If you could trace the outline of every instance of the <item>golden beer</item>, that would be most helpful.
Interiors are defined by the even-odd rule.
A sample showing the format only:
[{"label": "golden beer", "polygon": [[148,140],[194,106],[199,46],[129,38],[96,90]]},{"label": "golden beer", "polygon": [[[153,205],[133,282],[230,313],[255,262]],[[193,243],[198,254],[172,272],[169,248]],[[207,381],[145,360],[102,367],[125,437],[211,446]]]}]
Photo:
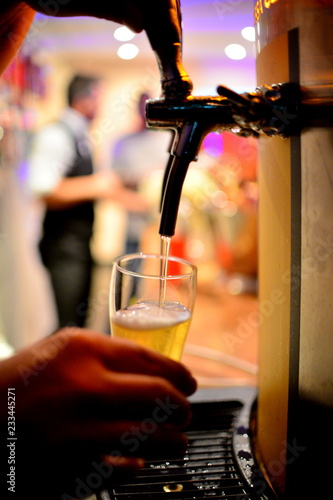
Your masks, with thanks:
[{"label": "golden beer", "polygon": [[167,302],[161,307],[157,301],[151,301],[149,302],[139,302],[124,309],[116,311],[110,321],[112,336],[116,336],[126,338],[159,352],[175,360],[180,360],[191,321],[191,311],[181,304],[176,302]]}]

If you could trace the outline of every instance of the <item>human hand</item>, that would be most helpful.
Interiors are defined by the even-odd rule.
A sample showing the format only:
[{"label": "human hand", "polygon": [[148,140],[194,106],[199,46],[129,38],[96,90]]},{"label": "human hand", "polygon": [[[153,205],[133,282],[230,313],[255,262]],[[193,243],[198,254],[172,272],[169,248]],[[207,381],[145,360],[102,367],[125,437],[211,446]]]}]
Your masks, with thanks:
[{"label": "human hand", "polygon": [[131,0],[111,0],[107,3],[103,0],[97,0],[90,2],[83,0],[72,0],[64,2],[56,0],[41,1],[37,0],[26,0],[27,4],[37,11],[48,15],[61,17],[72,16],[92,16],[117,22],[126,26],[133,31],[138,33],[145,30],[152,48],[155,53],[161,75],[162,94],[166,93],[170,96],[183,96],[188,95],[192,88],[192,84],[181,62],[182,54],[182,34],[180,4],[179,0]]},{"label": "human hand", "polygon": [[7,425],[4,402],[9,386],[15,390],[15,405],[18,466],[16,472],[18,490],[36,500],[84,497],[83,493],[91,494],[95,487],[99,489],[137,471],[142,465],[142,458],[183,454],[186,443],[182,431],[190,419],[190,406],[185,397],[195,392],[195,381],[184,366],[161,355],[121,339],[112,339],[106,335],[86,330],[66,328],[0,363],[1,406],[0,411],[1,425]]},{"label": "human hand", "polygon": [[26,0],[26,3],[36,11],[52,16],[64,17],[77,16],[91,16],[110,20],[127,26],[135,32],[139,32],[143,30],[148,12],[152,12],[157,9],[162,18],[166,19],[170,9],[170,5],[174,4],[173,0],[159,0],[158,4],[153,0],[113,0],[106,2],[103,0],[97,0],[90,2],[83,0],[72,0],[69,2],[42,2],[39,0]]}]

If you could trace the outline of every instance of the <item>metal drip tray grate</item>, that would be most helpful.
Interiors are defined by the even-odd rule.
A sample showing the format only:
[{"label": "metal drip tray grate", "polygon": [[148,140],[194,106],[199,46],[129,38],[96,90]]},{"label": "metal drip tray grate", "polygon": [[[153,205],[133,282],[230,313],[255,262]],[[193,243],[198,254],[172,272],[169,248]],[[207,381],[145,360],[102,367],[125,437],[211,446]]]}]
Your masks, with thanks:
[{"label": "metal drip tray grate", "polygon": [[[188,451],[181,459],[169,459],[147,462],[144,469],[128,484],[119,485],[101,494],[101,500],[169,500],[209,498],[231,500],[262,499],[269,497],[258,495],[255,490],[241,470],[238,462],[245,460],[244,466],[253,474],[253,457],[246,451],[238,449],[238,456],[235,455],[235,434],[239,434],[235,426],[243,412],[244,406],[240,401],[201,402],[193,404],[193,417],[191,425],[186,433],[189,441]],[[242,425],[242,436],[248,435],[248,429]]]}]

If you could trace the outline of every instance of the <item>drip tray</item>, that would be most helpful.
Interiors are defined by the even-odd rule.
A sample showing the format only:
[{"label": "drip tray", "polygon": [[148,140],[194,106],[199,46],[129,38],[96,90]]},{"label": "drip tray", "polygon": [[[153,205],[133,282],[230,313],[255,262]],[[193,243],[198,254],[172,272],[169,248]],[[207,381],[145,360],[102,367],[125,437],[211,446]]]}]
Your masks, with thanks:
[{"label": "drip tray", "polygon": [[110,490],[101,493],[100,500],[180,500],[206,498],[238,500],[254,499],[263,500],[275,498],[258,467],[251,450],[250,433],[251,411],[257,392],[251,388],[226,389],[201,389],[191,399],[193,406],[193,416],[191,424],[186,432],[189,442],[186,454],[180,459],[163,460],[147,462],[142,470],[130,483],[118,485]]}]

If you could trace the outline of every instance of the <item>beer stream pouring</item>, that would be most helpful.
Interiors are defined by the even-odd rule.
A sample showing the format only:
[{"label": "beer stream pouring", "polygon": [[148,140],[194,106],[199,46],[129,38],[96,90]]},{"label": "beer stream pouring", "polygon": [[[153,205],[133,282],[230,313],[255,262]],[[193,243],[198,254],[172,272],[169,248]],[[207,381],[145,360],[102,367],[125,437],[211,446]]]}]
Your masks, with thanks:
[{"label": "beer stream pouring", "polygon": [[[164,18],[159,16],[160,3],[155,1],[153,10],[146,13],[145,29],[152,48],[156,56],[161,76],[162,94],[160,98],[148,100],[146,104],[146,122],[149,127],[154,128],[171,129],[174,133],[174,138],[171,146],[170,157],[165,171],[162,189],[161,206],[160,235],[170,237],[174,235],[182,188],[189,164],[197,159],[202,141],[207,134],[214,131],[229,131],[243,137],[265,135],[287,137],[299,130],[301,119],[303,127],[308,113],[301,113],[301,101],[303,110],[307,108],[306,102],[302,101],[301,90],[299,86],[290,82],[259,87],[252,93],[239,94],[222,85],[217,86],[217,96],[192,96],[192,83],[182,64],[182,39],[181,12],[179,0],[167,0],[169,7],[169,22],[165,23]],[[308,110],[313,106],[309,103]]]}]

